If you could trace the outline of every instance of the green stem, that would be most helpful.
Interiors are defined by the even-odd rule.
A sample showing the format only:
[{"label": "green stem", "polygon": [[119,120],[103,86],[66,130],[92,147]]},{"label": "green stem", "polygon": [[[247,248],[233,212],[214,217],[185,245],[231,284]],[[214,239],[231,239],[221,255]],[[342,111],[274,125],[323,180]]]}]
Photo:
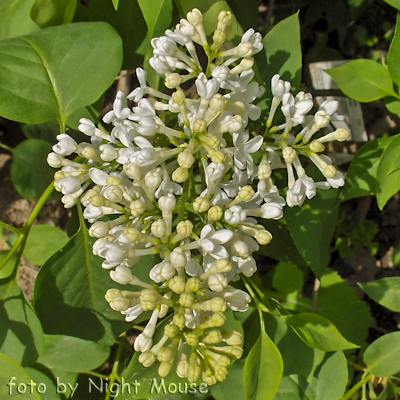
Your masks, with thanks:
[{"label": "green stem", "polygon": [[92,371],[85,371],[81,373],[83,374],[90,375],[96,377],[107,380],[109,379],[109,376],[105,375]]},{"label": "green stem", "polygon": [[91,106],[86,106],[86,108],[91,115],[95,121],[95,123],[99,128],[99,129],[108,134],[111,132],[108,132],[100,120],[93,107]]},{"label": "green stem", "polygon": [[12,226],[7,224],[7,223],[0,221],[0,226],[19,235],[22,233],[16,228]]},{"label": "green stem", "polygon": [[348,399],[362,387],[367,384],[370,379],[372,375],[372,374],[368,373],[367,376],[360,381],[351,389],[339,400],[346,400]]},{"label": "green stem", "polygon": [[[191,179],[189,178],[185,181],[183,191],[180,201],[180,207],[178,213],[178,223],[182,221],[183,221],[184,215],[186,211],[186,206],[185,208],[186,202],[187,202],[191,184]],[[190,168],[189,173],[189,175],[193,175],[193,170],[194,169]]]},{"label": "green stem", "polygon": [[14,151],[14,149],[0,142],[0,147],[4,148],[6,150],[10,151],[12,154]]},{"label": "green stem", "polygon": [[398,396],[400,393],[400,389],[396,385],[391,378],[387,378],[388,380],[388,382],[392,388],[393,391],[395,396],[395,400],[398,400]]},{"label": "green stem", "polygon": [[54,186],[53,181],[47,188],[40,198],[32,212],[29,218],[24,227],[19,230],[19,235],[20,235],[18,239],[12,248],[4,259],[0,263],[0,270],[3,268],[20,246],[21,247],[18,253],[19,257],[17,263],[19,263],[19,259],[23,252],[29,232],[38,215],[45,204],[54,190]]},{"label": "green stem", "polygon": [[120,378],[118,372],[119,363],[125,338],[125,333],[124,333],[120,336],[119,341],[119,343],[115,360],[113,366],[112,371],[109,377],[110,380],[107,393],[105,400],[109,400],[110,398],[111,392],[110,390],[117,379],[120,383]]}]

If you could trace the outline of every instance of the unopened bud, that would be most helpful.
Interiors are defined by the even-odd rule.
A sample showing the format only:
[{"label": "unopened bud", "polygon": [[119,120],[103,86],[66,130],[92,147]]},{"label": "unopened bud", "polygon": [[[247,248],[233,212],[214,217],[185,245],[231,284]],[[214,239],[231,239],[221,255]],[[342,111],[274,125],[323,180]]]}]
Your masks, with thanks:
[{"label": "unopened bud", "polygon": [[122,201],[123,197],[123,193],[120,187],[113,185],[114,186],[109,186],[106,192],[106,197],[110,200],[114,202],[118,202]]},{"label": "unopened bud", "polygon": [[325,147],[322,143],[317,140],[315,140],[311,142],[309,146],[311,151],[315,152],[316,153],[324,151]]},{"label": "unopened bud", "polygon": [[199,195],[193,203],[193,209],[197,212],[201,213],[206,211],[210,208],[210,204],[209,200],[204,197],[200,197]]},{"label": "unopened bud", "polygon": [[124,231],[124,233],[127,238],[130,242],[134,243],[138,241],[142,238],[143,235],[138,229],[134,228],[126,228]]},{"label": "unopened bud", "polygon": [[192,277],[187,280],[186,285],[185,291],[188,292],[197,292],[200,288],[201,281],[200,279],[195,277]]},{"label": "unopened bud", "polygon": [[198,133],[203,133],[207,131],[207,124],[205,120],[203,119],[196,119],[193,124],[193,132]]},{"label": "unopened bud", "polygon": [[225,100],[224,99],[221,94],[217,93],[212,98],[209,104],[210,109],[215,113],[222,112],[225,110],[226,106]]},{"label": "unopened bud", "polygon": [[332,165],[328,165],[324,168],[323,173],[323,175],[327,178],[334,178],[337,172],[336,168]]},{"label": "unopened bud", "polygon": [[159,367],[158,370],[158,375],[162,378],[168,376],[172,369],[173,365],[173,361],[169,361],[171,362],[161,362]]},{"label": "unopened bud", "polygon": [[95,207],[100,207],[104,206],[105,202],[105,199],[103,195],[99,194],[95,194],[90,197],[89,202]]},{"label": "unopened bud", "polygon": [[282,154],[284,159],[286,163],[293,163],[297,155],[297,152],[291,147],[287,147],[283,149]]},{"label": "unopened bud", "polygon": [[223,211],[221,207],[219,206],[212,206],[208,211],[208,216],[209,222],[212,221],[217,221],[221,219],[223,215]]},{"label": "unopened bud", "polygon": [[237,196],[240,200],[244,202],[249,201],[253,198],[255,194],[254,189],[250,186],[245,186],[241,188]]},{"label": "unopened bud", "polygon": [[242,345],[243,341],[243,335],[240,333],[236,331],[232,330],[223,334],[223,340],[230,346],[238,346]]},{"label": "unopened bud", "polygon": [[203,17],[201,11],[195,8],[187,14],[187,19],[191,24],[195,26],[201,24],[203,20]]},{"label": "unopened bud", "polygon": [[185,238],[191,235],[192,233],[193,228],[193,224],[190,220],[186,220],[178,223],[178,224],[176,227],[176,231],[177,233],[181,238]]},{"label": "unopened bud", "polygon": [[172,180],[178,183],[182,183],[186,181],[187,180],[189,176],[188,169],[180,167],[179,167],[173,172],[172,176]]},{"label": "unopened bud", "polygon": [[221,342],[223,337],[221,330],[217,329],[212,331],[209,334],[203,338],[202,341],[205,345],[212,345],[217,344]]},{"label": "unopened bud", "polygon": [[258,176],[259,180],[262,180],[267,179],[271,177],[272,169],[270,163],[267,161],[262,161],[259,166],[258,169]]},{"label": "unopened bud", "polygon": [[151,225],[151,230],[152,234],[156,237],[161,238],[165,236],[167,232],[167,229],[165,221],[162,219],[160,219],[156,221]]},{"label": "unopened bud", "polygon": [[175,103],[179,105],[183,104],[186,98],[183,90],[182,89],[178,89],[172,94],[172,98]]},{"label": "unopened bud", "polygon": [[151,366],[155,363],[156,359],[156,355],[149,350],[146,351],[140,354],[138,359],[141,364],[146,368],[150,367]]},{"label": "unopened bud", "polygon": [[219,148],[220,144],[220,141],[217,136],[213,135],[205,135],[201,137],[201,140],[213,149],[215,149]]},{"label": "unopened bud", "polygon": [[183,152],[179,154],[177,160],[180,167],[188,169],[192,166],[195,160],[193,154],[188,151],[183,151]]},{"label": "unopened bud", "polygon": [[226,156],[225,155],[222,151],[214,151],[211,157],[211,161],[215,163],[222,163],[226,160]]},{"label": "unopened bud", "polygon": [[195,297],[193,293],[191,292],[183,292],[180,296],[178,301],[181,306],[186,308],[190,308],[194,303]]},{"label": "unopened bud", "polygon": [[146,203],[140,200],[135,200],[130,203],[130,209],[131,213],[134,217],[138,217],[142,215],[146,210],[147,208]]},{"label": "unopened bud", "polygon": [[89,229],[89,235],[92,237],[101,238],[107,236],[109,232],[109,228],[107,223],[102,221],[96,221]]},{"label": "unopened bud", "polygon": [[176,73],[171,73],[166,77],[165,82],[165,86],[170,89],[173,89],[180,85],[182,81],[182,78],[180,74]]},{"label": "unopened bud", "polygon": [[328,126],[330,122],[330,116],[326,111],[322,110],[318,111],[317,111],[314,117],[314,125],[319,129],[321,129]]},{"label": "unopened bud", "polygon": [[188,368],[187,374],[187,378],[189,382],[196,382],[199,378],[201,374],[201,368],[198,364],[192,363],[191,363]]},{"label": "unopened bud", "polygon": [[335,135],[337,140],[340,142],[348,140],[348,139],[350,136],[350,132],[347,130],[343,128],[340,128],[333,132]]},{"label": "unopened bud", "polygon": [[175,353],[172,348],[168,346],[169,347],[164,347],[160,349],[159,350],[157,353],[157,360],[162,363],[166,363],[170,362],[173,358]]},{"label": "unopened bud", "polygon": [[185,338],[188,345],[191,346],[195,347],[196,346],[199,344],[199,339],[197,335],[193,333],[189,333],[185,335]]},{"label": "unopened bud", "polygon": [[176,276],[174,277],[168,281],[168,286],[174,293],[181,294],[185,291],[185,287],[186,283],[184,278],[182,277]]},{"label": "unopened bud", "polygon": [[216,273],[218,274],[211,275],[208,279],[208,285],[210,289],[211,290],[215,292],[220,292],[224,290],[228,285],[228,280],[226,276],[220,273]]},{"label": "unopened bud", "polygon": [[169,324],[165,326],[164,331],[164,335],[171,339],[172,339],[177,336],[177,335],[180,331],[179,327],[174,324]]},{"label": "unopened bud", "polygon": [[256,233],[255,238],[260,245],[266,245],[270,243],[272,239],[272,236],[270,232],[266,230],[260,230]]},{"label": "unopened bud", "polygon": [[133,163],[123,164],[123,170],[128,177],[137,181],[141,181],[144,177],[144,174],[141,168],[137,165]]}]

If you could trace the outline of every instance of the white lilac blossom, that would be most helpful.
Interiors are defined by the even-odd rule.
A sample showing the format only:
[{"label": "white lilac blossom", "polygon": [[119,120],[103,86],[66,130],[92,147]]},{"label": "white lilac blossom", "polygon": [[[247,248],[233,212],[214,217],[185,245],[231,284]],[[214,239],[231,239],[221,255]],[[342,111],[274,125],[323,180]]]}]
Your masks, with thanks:
[{"label": "white lilac blossom", "polygon": [[[68,134],[60,134],[47,161],[53,168],[62,168],[55,175],[55,188],[64,194],[62,201],[68,209],[80,201],[84,208],[83,214],[90,224],[89,235],[96,238],[92,252],[103,259],[102,268],[110,270],[110,281],[127,286],[126,290],[110,288],[104,296],[112,309],[124,315],[127,322],[135,321],[142,313],[151,311],[151,316],[143,332],[136,339],[134,348],[141,353],[139,360],[146,368],[158,362],[160,377],[170,374],[176,354],[178,376],[195,383],[200,376],[206,384],[213,384],[226,378],[228,364],[242,356],[242,334],[224,330],[227,309],[242,313],[248,309],[251,296],[235,286],[235,281],[251,279],[257,268],[253,253],[274,238],[256,218],[276,220],[282,217],[284,206],[299,206],[316,194],[316,189],[343,186],[343,176],[322,153],[326,141],[347,139],[349,132],[341,130],[321,136],[317,133],[336,117],[337,102],[325,101],[314,117],[307,115],[313,105],[311,96],[302,92],[295,97],[290,93],[291,84],[274,75],[271,84],[273,99],[265,134],[256,133],[253,123],[260,117],[261,111],[253,102],[265,91],[254,81],[253,56],[263,48],[260,34],[249,29],[236,47],[228,39],[234,17],[229,11],[220,12],[212,43],[207,43],[201,11],[194,9],[164,36],[150,41],[155,52],[149,64],[164,77],[170,96],[147,85],[147,73],[139,67],[136,71],[140,86],[127,96],[118,91],[112,109],[102,119],[112,127],[108,130],[82,117],[78,129],[90,138],[90,143],[77,143]],[[273,182],[273,170],[281,166],[282,155],[289,175],[286,202]],[[306,172],[298,156],[308,157],[327,179],[316,183]],[[158,319],[170,318],[160,340],[155,344],[153,338]],[[154,261],[144,281],[138,278],[144,256]],[[279,126],[271,126],[280,103],[285,123]],[[209,64],[203,69],[199,61],[198,48],[203,48]],[[180,85],[190,82],[195,95],[190,99]],[[77,155],[73,161],[64,157]]]}]

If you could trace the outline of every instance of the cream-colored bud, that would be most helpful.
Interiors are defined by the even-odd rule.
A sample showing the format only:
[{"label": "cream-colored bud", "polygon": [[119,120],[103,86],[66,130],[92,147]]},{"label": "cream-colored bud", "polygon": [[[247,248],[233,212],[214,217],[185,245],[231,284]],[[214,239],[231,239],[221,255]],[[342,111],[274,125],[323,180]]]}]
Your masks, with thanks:
[{"label": "cream-colored bud", "polygon": [[173,316],[173,320],[172,320],[174,325],[178,326],[179,329],[184,329],[186,322],[185,314],[184,309],[180,308],[178,313],[177,313]]},{"label": "cream-colored bud", "polygon": [[187,180],[189,176],[188,169],[180,167],[179,167],[173,172],[172,176],[172,180],[178,183],[182,183],[186,181]]},{"label": "cream-colored bud", "polygon": [[237,197],[241,200],[239,201],[245,201],[243,202],[249,201],[253,198],[255,194],[254,189],[250,186],[243,186],[238,193]]},{"label": "cream-colored bud", "polygon": [[336,168],[332,165],[328,165],[324,168],[323,173],[323,175],[327,178],[334,178],[337,172]]},{"label": "cream-colored bud", "polygon": [[165,326],[164,331],[164,335],[171,339],[175,338],[178,334],[180,331],[179,327],[176,325],[172,323]]},{"label": "cream-colored bud", "polygon": [[232,14],[230,11],[226,11],[224,10],[219,13],[218,18],[219,23],[223,24],[224,25],[230,25],[232,22]]},{"label": "cream-colored bud", "polygon": [[171,252],[170,257],[171,264],[172,264],[174,268],[178,269],[183,268],[187,265],[187,257],[184,250],[180,247],[177,247]]},{"label": "cream-colored bud", "polygon": [[203,338],[202,341],[205,345],[214,345],[219,343],[222,341],[223,337],[222,333],[223,333],[220,329],[216,329],[216,330],[211,331],[208,335]]},{"label": "cream-colored bud", "polygon": [[258,176],[259,180],[262,180],[270,178],[272,173],[272,169],[270,163],[267,161],[263,161],[259,164],[258,171]]},{"label": "cream-colored bud", "polygon": [[82,151],[82,157],[83,157],[89,160],[101,160],[95,148],[89,145],[90,146],[86,146]]},{"label": "cream-colored bud", "polygon": [[222,112],[225,110],[226,106],[226,102],[224,98],[223,98],[221,94],[217,93],[212,97],[210,102],[209,105],[210,109],[215,113]]},{"label": "cream-colored bud", "polygon": [[211,290],[215,292],[220,292],[224,290],[228,285],[228,280],[226,276],[220,273],[219,273],[211,275],[208,279],[208,285],[210,289]]},{"label": "cream-colored bud", "polygon": [[199,340],[198,336],[194,333],[189,333],[185,335],[185,337],[187,344],[194,347],[198,345],[199,344]]},{"label": "cream-colored bud", "polygon": [[310,150],[317,153],[325,150],[325,146],[320,142],[317,140],[315,140],[311,142],[309,146]]},{"label": "cream-colored bud", "polygon": [[159,350],[157,353],[157,360],[162,363],[166,363],[170,362],[173,358],[175,353],[173,349],[172,348],[168,346],[169,347],[164,347],[160,349]]},{"label": "cream-colored bud", "polygon": [[165,86],[170,89],[173,89],[180,85],[182,82],[182,77],[180,74],[176,73],[171,73],[166,77],[165,82]]},{"label": "cream-colored bud", "polygon": [[160,295],[153,289],[145,289],[141,291],[139,298],[140,304],[143,311],[149,311],[154,309],[159,299]]},{"label": "cream-colored bud", "polygon": [[128,177],[137,181],[141,181],[144,177],[144,174],[140,166],[137,165],[133,163],[123,164],[123,170]]},{"label": "cream-colored bud", "polygon": [[220,144],[220,141],[217,136],[213,135],[203,135],[201,138],[201,140],[213,149],[215,149],[219,148]]},{"label": "cream-colored bud", "polygon": [[157,221],[153,222],[153,224],[151,226],[151,230],[152,234],[156,237],[161,238],[165,236],[167,232],[167,229],[165,221],[162,219],[158,219]]},{"label": "cream-colored bud", "polygon": [[328,126],[330,122],[330,116],[326,111],[322,110],[315,112],[314,120],[314,124],[318,130]]},{"label": "cream-colored bud", "polygon": [[229,260],[230,259],[222,258],[220,259],[218,259],[214,264],[214,266],[217,272],[222,273],[227,273],[231,271],[232,270],[232,266]]},{"label": "cream-colored bud", "polygon": [[231,251],[234,256],[244,259],[248,258],[250,254],[249,253],[249,249],[248,245],[244,242],[239,240],[237,240],[231,244]]},{"label": "cream-colored bud", "polygon": [[260,245],[266,245],[270,243],[272,239],[272,236],[270,232],[266,230],[260,230],[256,233],[255,238]]},{"label": "cream-colored bud", "polygon": [[146,368],[150,367],[151,366],[155,363],[156,359],[156,355],[149,350],[147,350],[139,355],[138,361]]},{"label": "cream-colored bud", "polygon": [[216,327],[220,327],[224,325],[226,321],[226,316],[221,312],[215,312],[211,317],[211,321],[212,325]]},{"label": "cream-colored bud", "polygon": [[193,227],[193,223],[189,220],[184,220],[186,221],[181,221],[176,227],[176,231],[178,235],[182,238],[185,238],[191,235],[192,233]]},{"label": "cream-colored bud", "polygon": [[105,295],[105,298],[107,302],[109,302],[113,300],[118,297],[123,297],[122,292],[118,289],[108,289]]},{"label": "cream-colored bud", "polygon": [[223,340],[230,346],[238,346],[242,345],[243,341],[243,336],[240,332],[232,330],[223,334]]},{"label": "cream-colored bud", "polygon": [[198,133],[203,133],[207,131],[207,124],[205,120],[203,119],[196,119],[193,124],[193,132]]},{"label": "cream-colored bud", "polygon": [[253,54],[252,45],[250,42],[246,42],[244,43],[240,43],[236,48],[234,51],[234,54],[240,57],[248,57],[252,55]]},{"label": "cream-colored bud", "polygon": [[181,306],[186,308],[190,308],[194,303],[195,297],[193,293],[191,292],[183,292],[180,296],[178,301]]},{"label": "cream-colored bud", "polygon": [[214,297],[216,298],[202,302],[194,303],[192,307],[192,309],[196,309],[200,310],[218,312],[225,312],[227,308],[227,304],[225,300],[219,297]]},{"label": "cream-colored bud", "polygon": [[95,207],[100,207],[104,206],[105,202],[105,198],[103,195],[99,194],[94,194],[89,198],[89,202]]},{"label": "cream-colored bud", "polygon": [[182,379],[187,377],[187,372],[189,364],[188,361],[184,360],[177,362],[176,372],[177,376]]},{"label": "cream-colored bud", "polygon": [[283,149],[282,154],[284,159],[286,163],[293,163],[297,155],[297,152],[291,147],[287,147]]},{"label": "cream-colored bud", "polygon": [[188,169],[192,166],[195,160],[195,159],[192,153],[188,151],[184,151],[178,155],[177,160],[180,167]]},{"label": "cream-colored bud", "polygon": [[214,49],[218,49],[225,43],[226,39],[226,35],[222,30],[218,29],[214,31],[212,48]]},{"label": "cream-colored bud", "polygon": [[340,142],[348,140],[348,139],[350,136],[350,132],[347,130],[343,128],[338,128],[334,133],[336,137],[336,141],[337,140]]},{"label": "cream-colored bud", "polygon": [[240,101],[236,101],[234,104],[234,113],[238,115],[243,116],[246,112],[246,107],[244,103]]},{"label": "cream-colored bud", "polygon": [[172,94],[172,98],[175,103],[179,105],[183,104],[186,98],[186,97],[183,90],[182,89],[178,89]]},{"label": "cream-colored bud", "polygon": [[158,375],[162,378],[168,376],[172,369],[173,365],[173,361],[169,361],[171,362],[161,362],[159,367],[158,370]]},{"label": "cream-colored bud", "polygon": [[114,310],[115,311],[119,311],[119,312],[127,310],[130,306],[130,300],[123,298],[117,298],[109,302],[110,308]]},{"label": "cream-colored bud", "polygon": [[208,211],[208,216],[209,222],[212,221],[217,221],[221,219],[223,215],[223,211],[221,207],[219,206],[212,206]]},{"label": "cream-colored bud", "polygon": [[161,184],[162,180],[162,176],[160,172],[156,171],[149,171],[144,177],[146,185],[150,190],[154,192],[159,186]]},{"label": "cream-colored bud", "polygon": [[173,292],[178,294],[182,294],[185,290],[186,283],[185,278],[177,276],[174,277],[168,281],[168,286]]},{"label": "cream-colored bud", "polygon": [[221,151],[217,151],[213,152],[211,157],[211,161],[217,163],[223,163],[226,159],[226,158],[225,154]]},{"label": "cream-colored bud", "polygon": [[117,186],[121,184],[121,182],[119,178],[113,176],[109,176],[106,180],[106,184],[109,186],[117,185]]},{"label": "cream-colored bud", "polygon": [[217,380],[215,376],[214,375],[210,376],[205,376],[203,373],[203,382],[209,386],[215,385],[217,382]]},{"label": "cream-colored bud", "polygon": [[107,222],[99,221],[97,221],[90,227],[88,232],[91,237],[101,238],[107,236],[109,232],[109,228]]},{"label": "cream-colored bud", "polygon": [[124,233],[127,238],[130,242],[134,243],[138,241],[142,238],[143,235],[138,229],[134,228],[126,228],[124,231]]},{"label": "cream-colored bud", "polygon": [[142,215],[146,210],[147,208],[146,203],[140,200],[135,200],[130,203],[130,209],[131,213],[134,217],[138,217]]},{"label": "cream-colored bud", "polygon": [[248,57],[243,59],[242,60],[240,63],[241,66],[243,71],[247,71],[251,69],[253,67],[254,63],[254,58],[252,57]]},{"label": "cream-colored bud", "polygon": [[210,204],[209,200],[204,197],[200,197],[199,195],[193,203],[193,209],[197,212],[201,213],[206,211],[209,210],[210,206]]},{"label": "cream-colored bud", "polygon": [[196,8],[187,13],[187,19],[191,24],[195,26],[201,24],[203,20],[203,17],[201,11]]},{"label": "cream-colored bud", "polygon": [[187,280],[186,285],[185,291],[188,292],[197,292],[200,288],[201,281],[200,279],[195,277],[192,277]]},{"label": "cream-colored bud", "polygon": [[199,378],[201,374],[201,368],[198,364],[192,363],[191,363],[188,368],[187,374],[187,378],[189,382],[196,382]]},{"label": "cream-colored bud", "polygon": [[113,185],[111,186],[109,186],[106,192],[106,195],[108,199],[114,202],[118,202],[122,201],[123,197],[123,193],[120,187]]}]

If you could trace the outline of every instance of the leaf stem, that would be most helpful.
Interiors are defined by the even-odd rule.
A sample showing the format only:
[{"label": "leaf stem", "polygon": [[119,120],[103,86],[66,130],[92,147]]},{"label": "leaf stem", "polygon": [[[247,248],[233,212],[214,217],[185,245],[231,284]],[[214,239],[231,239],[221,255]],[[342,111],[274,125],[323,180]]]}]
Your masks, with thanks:
[{"label": "leaf stem", "polygon": [[[350,399],[353,394],[357,392],[360,388],[367,384],[370,379],[372,375],[371,373],[368,373],[365,378],[361,379],[357,384],[344,395],[340,400],[345,400]],[[364,373],[363,377],[365,375]]]},{"label": "leaf stem", "polygon": [[14,149],[0,142],[0,147],[5,149],[6,150],[10,151],[12,154],[14,151]]},{"label": "leaf stem", "polygon": [[0,221],[0,226],[19,235],[21,235],[21,232],[16,228],[12,226],[7,224],[7,223]]},{"label": "leaf stem", "polygon": [[25,226],[18,231],[20,236],[5,258],[0,262],[0,270],[3,268],[20,246],[21,247],[18,253],[19,257],[18,256],[17,265],[19,262],[19,260],[23,252],[29,232],[38,215],[45,204],[54,190],[54,185],[52,181],[38,201],[26,223]]},{"label": "leaf stem", "polygon": [[118,372],[119,363],[125,338],[126,333],[123,333],[119,338],[119,342],[116,357],[113,366],[112,371],[109,377],[110,380],[107,393],[105,400],[109,400],[110,399],[111,391],[112,387],[117,379],[120,383],[120,378]]}]

